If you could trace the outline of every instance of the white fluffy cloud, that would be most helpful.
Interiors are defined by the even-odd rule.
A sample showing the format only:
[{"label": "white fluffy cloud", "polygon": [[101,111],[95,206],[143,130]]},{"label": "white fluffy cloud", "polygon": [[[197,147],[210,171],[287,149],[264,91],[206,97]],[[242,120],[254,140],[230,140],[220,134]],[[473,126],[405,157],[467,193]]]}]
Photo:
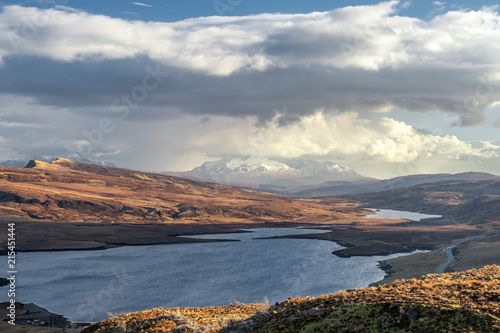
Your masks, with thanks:
[{"label": "white fluffy cloud", "polygon": [[[282,126],[278,116],[265,124],[261,124],[254,118],[237,119],[225,117],[213,117],[197,121],[193,119],[176,121],[166,126],[176,133],[175,142],[178,152],[162,159],[166,169],[189,169],[200,164],[200,161],[214,160],[224,156],[264,156],[274,158],[306,158],[331,160],[352,167],[363,175],[382,178],[388,178],[416,173],[461,172],[476,170],[498,174],[497,166],[500,160],[500,145],[486,141],[464,141],[449,135],[442,136],[425,131],[417,130],[405,123],[388,118],[367,119],[354,112],[334,114],[318,110],[314,115],[302,117],[299,121]],[[164,137],[164,144],[171,142],[169,137]],[[188,129],[183,126],[183,122],[192,124]],[[179,128],[185,128],[182,132]]]},{"label": "white fluffy cloud", "polygon": [[[232,120],[231,123],[212,125],[220,129],[216,136],[200,131],[190,142],[191,149],[210,152],[216,155],[232,154],[277,157],[300,157],[309,156],[326,157],[337,160],[347,157],[357,160],[367,160],[382,162],[406,163],[421,159],[437,158],[458,161],[471,158],[492,159],[500,157],[500,147],[485,141],[468,142],[459,140],[456,136],[441,136],[417,130],[403,122],[388,118],[368,119],[361,118],[356,112],[333,114],[322,111],[318,111],[312,115],[303,117],[298,121],[285,126],[280,125],[279,116],[268,122],[263,126],[257,126],[255,122],[248,118],[237,121]],[[229,142],[226,138],[233,138]]]},{"label": "white fluffy cloud", "polygon": [[348,7],[326,12],[287,15],[281,14],[264,14],[245,17],[206,17],[170,23],[130,21],[85,13],[52,9],[45,10],[18,6],[6,6],[0,16],[1,56],[12,54],[39,55],[62,61],[79,61],[90,58],[99,59],[114,59],[146,55],[163,63],[212,75],[230,75],[234,72],[247,69],[262,71],[272,67],[306,66],[317,65],[336,67],[354,67],[369,70],[378,70],[385,67],[399,67],[411,63],[444,63],[460,66],[500,64],[497,55],[500,50],[500,44],[491,41],[500,39],[500,20],[493,8],[467,12],[449,12],[428,22],[413,18],[396,16],[399,1],[387,1],[377,5]]}]

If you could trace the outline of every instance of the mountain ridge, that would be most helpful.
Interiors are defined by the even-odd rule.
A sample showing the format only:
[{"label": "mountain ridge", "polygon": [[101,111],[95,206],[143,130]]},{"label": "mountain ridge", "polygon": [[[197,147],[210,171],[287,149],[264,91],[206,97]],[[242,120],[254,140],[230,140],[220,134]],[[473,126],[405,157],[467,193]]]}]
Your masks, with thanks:
[{"label": "mountain ridge", "polygon": [[49,163],[56,161],[59,158],[63,158],[75,162],[91,164],[108,167],[112,167],[116,168],[116,165],[106,160],[101,160],[97,161],[91,160],[87,158],[80,154],[68,154],[58,157],[53,156],[51,157],[37,155],[33,155],[23,158],[16,160],[7,160],[0,162],[0,166],[23,168],[27,166],[30,161],[39,161]]},{"label": "mountain ridge", "polygon": [[375,179],[345,180],[331,181],[315,185],[281,188],[277,186],[261,185],[258,190],[284,195],[301,198],[310,198],[323,196],[355,195],[394,190],[418,185],[443,182],[448,181],[463,181],[492,180],[500,178],[500,176],[482,172],[474,172],[470,171],[456,174],[447,174],[443,173],[437,174],[426,174],[402,176],[390,179],[380,180]]},{"label": "mountain ridge", "polygon": [[211,162],[206,162],[201,165],[191,170],[186,172],[187,176],[191,175],[223,183],[231,183],[250,184],[254,185],[261,184],[272,184],[288,186],[297,185],[306,185],[322,183],[328,180],[353,179],[360,179],[365,178],[353,170],[345,166],[339,165],[330,161],[320,161],[296,159],[272,159],[264,157],[225,157],[219,160]]},{"label": "mountain ridge", "polygon": [[363,202],[367,205],[379,208],[387,208],[399,210],[420,211],[428,213],[448,215],[454,216],[459,222],[473,224],[479,223],[500,226],[500,178],[486,179],[464,181],[448,180],[440,182],[426,183],[402,188],[356,195],[346,195],[340,197]]}]

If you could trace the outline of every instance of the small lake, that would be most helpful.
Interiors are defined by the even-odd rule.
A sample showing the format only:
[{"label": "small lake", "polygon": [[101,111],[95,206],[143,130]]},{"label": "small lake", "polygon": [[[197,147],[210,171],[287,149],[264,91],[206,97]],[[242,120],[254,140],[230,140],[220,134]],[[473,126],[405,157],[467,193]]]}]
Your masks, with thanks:
[{"label": "small lake", "polygon": [[370,218],[393,219],[408,219],[414,221],[420,221],[421,219],[442,217],[442,215],[434,215],[418,213],[418,212],[401,211],[386,209],[379,209],[365,208],[374,212],[373,214],[367,215],[364,217]]},{"label": "small lake", "polygon": [[[17,282],[16,301],[32,302],[52,312],[65,315],[75,322],[95,322],[106,318],[110,315],[161,307],[189,307],[223,305],[236,301],[246,303],[267,301],[271,303],[285,300],[288,296],[317,296],[345,289],[364,287],[383,278],[385,273],[378,267],[378,261],[409,254],[396,254],[385,256],[338,258],[331,252],[344,248],[333,242],[309,239],[253,239],[260,237],[270,237],[280,235],[320,233],[325,231],[314,229],[254,229],[250,232],[199,236],[204,238],[235,239],[240,241],[228,242],[143,246],[126,246],[112,249],[96,251],[32,252],[17,254]],[[1,290],[0,301],[8,301],[6,290],[4,286]]]}]

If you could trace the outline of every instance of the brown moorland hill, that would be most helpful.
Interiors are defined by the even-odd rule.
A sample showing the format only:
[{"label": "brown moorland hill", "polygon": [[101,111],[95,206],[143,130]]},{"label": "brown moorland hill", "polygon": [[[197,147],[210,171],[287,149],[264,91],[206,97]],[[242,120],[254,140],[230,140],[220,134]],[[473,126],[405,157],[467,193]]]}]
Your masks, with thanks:
[{"label": "brown moorland hill", "polygon": [[224,307],[157,309],[127,314],[119,315],[92,325],[86,328],[82,333],[143,332],[263,332],[269,333],[318,332],[403,332],[407,333],[428,332],[500,332],[500,267],[494,265],[462,272],[426,275],[419,279],[404,280],[380,286],[343,291],[315,298],[292,298],[272,306],[261,304],[235,304]]},{"label": "brown moorland hill", "polygon": [[426,212],[434,214],[441,214],[452,215],[458,223],[464,223],[476,225],[482,225],[489,228],[495,228],[500,227],[500,178],[494,179],[470,181],[450,181],[418,185],[410,187],[353,196],[345,196],[344,198],[362,202],[373,207]]},{"label": "brown moorland hill", "polygon": [[218,223],[271,223],[275,222],[304,223],[334,223],[338,221],[352,221],[352,217],[360,217],[364,215],[364,210],[344,205],[329,206],[316,203],[315,200],[301,200],[270,194],[264,194],[223,185],[158,174],[78,163],[63,159],[59,159],[51,163],[33,161],[25,168],[14,168],[0,167],[0,215],[20,218],[64,222],[135,223]]}]

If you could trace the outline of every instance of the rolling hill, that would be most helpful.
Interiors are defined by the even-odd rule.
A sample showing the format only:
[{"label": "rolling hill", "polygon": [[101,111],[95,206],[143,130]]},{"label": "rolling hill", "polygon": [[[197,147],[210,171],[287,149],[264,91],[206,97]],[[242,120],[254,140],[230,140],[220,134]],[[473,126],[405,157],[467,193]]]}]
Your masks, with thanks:
[{"label": "rolling hill", "polygon": [[436,183],[447,181],[464,181],[491,180],[500,178],[500,176],[479,172],[467,172],[456,174],[427,174],[403,176],[390,179],[380,180],[371,178],[367,178],[355,180],[334,180],[318,184],[303,186],[280,186],[265,184],[260,185],[258,190],[295,197],[304,198],[309,198],[321,196],[334,196],[352,194],[352,195],[375,192],[390,191],[401,188],[405,188],[423,184]]},{"label": "rolling hill", "polygon": [[245,190],[224,185],[131,170],[105,167],[89,164],[73,162],[66,159],[58,159],[50,163],[32,160],[25,168],[0,167],[0,215],[28,219],[64,222],[135,223],[198,223],[202,224],[287,222],[292,223],[321,223],[341,220],[363,215],[363,211],[354,207],[347,207],[340,205],[337,209],[331,206],[319,204],[312,200],[303,200]]},{"label": "rolling hill", "polygon": [[[0,162],[0,166],[12,167],[23,168],[32,160],[38,160],[38,161],[50,163],[58,159],[57,157],[35,156],[28,156],[28,157],[17,159],[19,160],[8,160]],[[105,160],[94,161],[87,158],[79,154],[66,154],[64,158],[75,162],[91,164],[108,167],[117,167],[112,163]]]},{"label": "rolling hill", "polygon": [[404,188],[400,188],[392,190],[345,197],[351,200],[360,201],[367,205],[379,208],[387,208],[399,210],[419,211],[436,214],[451,215],[460,223],[490,225],[495,225],[500,228],[500,178],[492,179],[468,181],[456,181],[452,180],[418,185]]}]

